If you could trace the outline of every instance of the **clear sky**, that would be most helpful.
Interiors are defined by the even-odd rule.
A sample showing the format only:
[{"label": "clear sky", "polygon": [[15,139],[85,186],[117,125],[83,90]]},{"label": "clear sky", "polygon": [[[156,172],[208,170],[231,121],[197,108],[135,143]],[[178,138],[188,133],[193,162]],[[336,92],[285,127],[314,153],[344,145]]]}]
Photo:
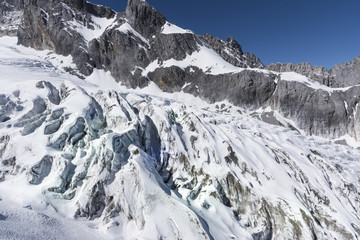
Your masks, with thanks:
[{"label": "clear sky", "polygon": [[[166,16],[167,20],[181,27],[193,30],[197,34],[209,33],[224,40],[229,36],[234,37],[242,46],[244,51],[254,53],[266,65],[277,62],[289,62],[294,63],[309,62],[313,65],[329,68],[336,64],[350,61],[356,56],[360,56],[360,0],[303,0],[299,1],[293,0],[221,0],[146,0]],[[108,6],[117,11],[123,11],[128,0],[89,0],[92,2]]]}]

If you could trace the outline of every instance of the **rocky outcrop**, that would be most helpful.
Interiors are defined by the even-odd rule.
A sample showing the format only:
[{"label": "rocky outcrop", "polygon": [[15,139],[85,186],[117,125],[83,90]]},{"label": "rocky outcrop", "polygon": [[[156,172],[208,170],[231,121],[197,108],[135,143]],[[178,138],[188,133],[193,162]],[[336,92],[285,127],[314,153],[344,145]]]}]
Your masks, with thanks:
[{"label": "rocky outcrop", "polygon": [[337,82],[342,86],[346,87],[347,86],[359,85],[360,83],[360,57],[356,57],[351,61],[346,63],[338,64],[340,65],[335,65],[329,72],[334,78],[336,82]]},{"label": "rocky outcrop", "polygon": [[282,115],[295,121],[298,127],[310,135],[316,135],[333,138],[337,138],[348,134],[357,139],[359,135],[359,123],[355,116],[358,111],[358,103],[360,99],[358,92],[360,89],[359,87],[353,87],[345,91],[340,90],[336,91],[320,90],[322,89],[315,90],[301,83],[293,81],[280,81],[272,97],[269,101],[270,106]]},{"label": "rocky outcrop", "polygon": [[1,0],[0,3],[0,37],[5,35],[10,36],[16,36],[17,34],[18,27],[21,23],[23,17],[23,13],[24,7],[27,4],[29,0]]},{"label": "rocky outcrop", "polygon": [[336,80],[332,74],[330,74],[328,70],[323,67],[319,66],[313,66],[309,64],[311,63],[300,63],[295,65],[290,63],[278,63],[274,64],[271,64],[266,68],[272,71],[279,72],[295,72],[303,75],[309,78],[322,84],[327,86],[336,88],[337,87],[342,87],[342,85]]},{"label": "rocky outcrop", "polygon": [[108,8],[92,4],[82,0],[74,1],[53,1],[31,0],[27,5],[24,12],[24,24],[18,29],[18,43],[22,45],[41,50],[49,49],[54,51],[59,54],[67,56],[71,55],[80,73],[87,76],[91,74],[94,67],[94,63],[87,51],[87,43],[83,36],[77,28],[93,29],[98,26],[92,20],[91,16],[106,18],[111,18],[115,16],[115,12]]},{"label": "rocky outcrop", "polygon": [[166,19],[159,11],[154,8],[144,0],[129,0],[125,12],[126,18],[136,31],[149,40],[153,35],[156,35],[160,33],[162,26],[166,23]]},{"label": "rocky outcrop", "polygon": [[251,109],[257,108],[261,106],[272,96],[276,87],[275,80],[279,77],[274,74],[269,74],[248,70],[237,73],[230,74],[214,75],[205,74],[199,69],[194,70],[194,67],[183,70],[176,66],[168,68],[159,68],[149,74],[149,78],[159,86],[163,91],[170,92],[176,92],[181,90],[192,95],[201,97],[211,103],[227,100],[235,105],[247,107]]},{"label": "rocky outcrop", "polygon": [[300,63],[295,65],[290,63],[281,63],[271,64],[266,68],[272,71],[281,72],[295,72],[303,75],[309,78],[327,86],[335,88],[342,87],[347,87],[356,85],[360,84],[360,57],[355,57],[352,61],[336,65],[332,69],[328,70],[323,67],[319,66],[313,66],[308,63]]},{"label": "rocky outcrop", "polygon": [[263,68],[265,67],[261,62],[259,58],[252,54],[246,52],[244,53],[240,44],[232,37],[228,37],[226,41],[224,41],[209,34],[205,34],[204,37],[208,43],[224,60],[235,66],[243,68]]}]

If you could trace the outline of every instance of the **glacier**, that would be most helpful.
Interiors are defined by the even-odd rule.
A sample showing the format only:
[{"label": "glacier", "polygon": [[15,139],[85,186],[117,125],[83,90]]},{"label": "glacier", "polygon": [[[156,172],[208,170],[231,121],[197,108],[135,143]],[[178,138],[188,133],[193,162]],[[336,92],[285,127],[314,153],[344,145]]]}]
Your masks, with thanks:
[{"label": "glacier", "polygon": [[210,103],[185,92],[165,93],[153,83],[144,88],[130,89],[116,82],[109,72],[97,70],[83,80],[64,71],[63,64],[72,60],[49,51],[38,51],[18,45],[16,37],[0,37],[1,120],[0,128],[0,238],[11,239],[357,239],[360,234],[360,173],[359,152],[357,148],[339,144],[335,140],[307,135],[290,120],[268,109],[246,109],[225,101]]}]

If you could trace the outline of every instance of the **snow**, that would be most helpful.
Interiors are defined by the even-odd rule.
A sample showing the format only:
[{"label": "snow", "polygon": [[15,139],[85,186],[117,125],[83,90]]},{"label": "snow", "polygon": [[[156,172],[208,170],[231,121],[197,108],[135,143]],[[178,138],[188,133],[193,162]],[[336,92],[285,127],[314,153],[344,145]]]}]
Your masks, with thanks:
[{"label": "snow", "polygon": [[94,28],[94,30],[90,29],[85,26],[80,22],[74,19],[71,23],[70,21],[69,24],[73,29],[77,31],[84,37],[85,41],[90,42],[92,39],[100,37],[108,27],[112,26],[113,22],[115,21],[116,17],[110,19],[97,17],[95,16],[91,16],[93,23],[91,24]]},{"label": "snow", "polygon": [[181,28],[174,24],[167,22],[166,22],[162,28],[161,33],[164,34],[183,34],[188,33],[193,34],[193,32],[189,30]]},{"label": "snow", "polygon": [[[306,226],[300,211],[309,212],[302,200],[294,193],[295,189],[305,195],[312,189],[318,190],[318,194],[327,196],[330,201],[329,205],[314,203],[327,215],[349,230],[352,223],[360,224],[353,206],[356,193],[344,194],[341,190],[345,183],[353,183],[358,190],[360,172],[358,142],[349,136],[343,137],[350,146],[338,145],[327,139],[316,137],[310,137],[286,127],[270,125],[253,117],[254,112],[239,108],[225,101],[213,104],[209,104],[199,98],[182,92],[174,93],[164,93],[153,83],[142,89],[128,89],[115,82],[110,73],[97,69],[84,81],[61,71],[61,57],[47,51],[37,51],[16,45],[16,38],[2,37],[0,41],[0,72],[1,94],[5,94],[25,108],[21,111],[14,112],[8,122],[0,123],[0,136],[11,135],[9,146],[1,154],[0,161],[16,155],[16,163],[21,169],[5,176],[5,181],[0,182],[0,238],[26,239],[30,236],[37,239],[52,239],[54,232],[59,239],[158,239],[163,236],[173,239],[205,239],[205,234],[215,239],[253,239],[251,234],[262,230],[262,223],[252,228],[249,224],[257,221],[256,217],[260,212],[261,200],[272,206],[279,206],[287,214],[284,222],[291,218]],[[149,116],[157,127],[161,143],[162,154],[169,154],[168,164],[174,169],[172,179],[181,187],[173,189],[166,185],[158,172],[156,160],[133,143],[127,148],[131,156],[114,175],[114,180],[106,186],[104,191],[121,205],[123,211],[109,220],[104,215],[94,220],[82,218],[75,220],[74,215],[78,207],[87,204],[94,184],[104,180],[107,169],[102,166],[111,162],[101,162],[107,150],[112,148],[112,137],[128,132],[139,127],[138,123],[144,121],[145,116]],[[46,101],[50,110],[65,108],[66,117],[59,131],[53,135],[44,136],[44,125],[28,136],[21,136],[21,129],[7,126],[14,123],[32,108],[32,101],[36,96],[47,100],[48,90],[35,87],[38,81],[48,81],[58,88],[63,84],[68,88],[68,97],[63,99],[58,106]],[[47,148],[48,142],[58,138],[60,134],[72,127],[77,118],[84,115],[92,99],[99,102],[109,123],[107,131],[97,139],[86,139],[86,147],[77,151],[72,161],[60,157],[63,152]],[[183,68],[190,66],[196,66],[212,74],[237,71],[241,70],[223,62],[216,53],[206,47],[200,47],[200,51],[187,56],[183,61],[166,60],[162,66],[178,65]],[[238,197],[244,212],[239,221],[235,219],[232,208],[227,207],[211,194],[216,191],[217,181],[224,181],[227,173],[232,173],[244,189],[251,189]],[[63,172],[70,161],[75,169],[75,175],[85,171],[86,178],[77,186],[74,199],[65,201],[62,194],[48,191],[50,187],[59,186]],[[51,172],[40,185],[30,185],[28,179],[30,170],[47,153],[55,157]],[[316,89],[324,89],[321,85],[293,73],[283,73],[282,79],[302,82]],[[198,197],[194,199],[190,197],[192,190],[185,187],[196,175],[198,182],[193,189],[197,189],[206,178],[204,174],[200,174],[200,170],[209,175],[209,181],[203,185]],[[186,170],[176,157],[181,153],[186,155],[194,171],[194,176]],[[238,163],[229,163],[224,159],[229,153],[228,146],[231,146],[238,159]],[[337,236],[335,230],[321,229],[321,234]],[[150,71],[159,65],[155,62],[145,70]],[[277,119],[283,123],[293,123],[276,115]],[[311,233],[304,231],[304,239],[311,239]],[[277,235],[285,234],[288,230],[284,227]],[[12,94],[16,89],[20,91],[19,98]],[[121,31],[131,31],[126,24]],[[86,152],[87,158],[80,157],[82,151]],[[309,199],[316,202],[316,196],[310,195]],[[338,172],[337,165],[341,166],[343,172]],[[327,183],[327,178],[331,179],[332,187]],[[192,146],[191,137],[197,137]],[[205,202],[209,204],[209,208],[202,207]],[[270,108],[257,111],[269,112]],[[72,151],[71,145],[64,150]],[[7,167],[0,165],[1,171]],[[299,181],[299,176],[307,180]],[[320,234],[318,238],[328,238]],[[195,130],[188,128],[192,124]]]},{"label": "snow", "polygon": [[149,41],[145,38],[139,33],[131,27],[131,25],[127,22],[126,22],[121,25],[121,26],[117,28],[118,31],[123,32],[127,34],[130,33],[137,37],[142,41],[148,45],[149,45]]},{"label": "snow", "polygon": [[303,75],[293,72],[282,72],[281,74],[280,72],[281,80],[290,81],[294,81],[298,82],[303,83],[309,87],[318,90],[322,90],[332,93],[330,92],[339,91],[345,91],[351,88],[352,87],[338,88],[331,88],[316,81],[310,79]]},{"label": "snow", "polygon": [[153,72],[157,68],[162,67],[164,68],[173,66],[177,66],[183,69],[187,67],[194,66],[199,68],[206,73],[215,75],[218,74],[222,74],[242,71],[244,69],[236,67],[227,62],[223,59],[213,50],[204,46],[199,46],[200,50],[191,54],[191,55],[187,54],[186,58],[182,60],[169,59],[159,64],[157,59],[150,63],[142,73],[145,77],[149,72]]}]

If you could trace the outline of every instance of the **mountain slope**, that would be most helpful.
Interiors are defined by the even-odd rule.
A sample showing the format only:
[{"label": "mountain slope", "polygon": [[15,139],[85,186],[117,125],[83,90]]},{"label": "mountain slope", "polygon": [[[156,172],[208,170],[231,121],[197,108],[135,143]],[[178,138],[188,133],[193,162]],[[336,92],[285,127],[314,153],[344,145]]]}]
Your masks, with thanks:
[{"label": "mountain slope", "polygon": [[117,13],[108,8],[83,1],[45,1],[41,0],[19,1],[2,0],[2,22],[5,35],[14,35],[14,25],[7,19],[15,10],[18,21],[22,22],[14,37],[0,37],[0,67],[2,88],[0,95],[0,224],[0,238],[28,239],[27,230],[34,228],[35,223],[42,226],[29,234],[34,238],[92,239],[358,239],[360,234],[360,204],[359,141],[359,85],[333,89],[296,72],[268,71],[254,55],[243,52],[240,44],[230,37],[225,41],[208,35],[200,36],[166,21],[164,16],[143,0],[129,0],[125,13]]},{"label": "mountain slope", "polygon": [[[356,239],[359,234],[359,151],[316,137],[309,138],[285,127],[270,125],[258,120],[254,113],[225,102],[209,104],[184,93],[165,94],[153,84],[142,90],[131,90],[118,86],[110,75],[98,70],[84,81],[63,72],[44,58],[54,61],[46,52],[40,52],[14,45],[14,38],[0,38],[2,84],[7,86],[2,92],[1,98],[2,112],[6,112],[7,120],[1,123],[1,168],[2,180],[0,187],[2,201],[11,201],[47,215],[46,219],[66,217],[90,221],[94,232],[103,238],[130,239],[156,238],[205,239],[331,239]],[[5,222],[12,219],[8,211],[1,207],[0,212]],[[3,231],[1,237],[16,236]],[[287,124],[284,118],[281,123]]]},{"label": "mountain slope", "polygon": [[[263,64],[253,55],[243,52],[240,44],[231,38],[224,41],[208,35],[200,36],[167,22],[165,17],[145,1],[139,0],[129,0],[125,12],[117,13],[106,7],[95,5],[81,0],[73,1],[51,1],[33,0],[28,2],[24,10],[23,19],[18,31],[18,43],[27,46],[42,50],[46,49],[65,56],[72,57],[73,63],[62,67],[69,72],[82,78],[91,75],[95,69],[108,71],[119,83],[131,88],[144,87],[153,81],[162,91],[175,92],[183,91],[202,98],[211,103],[226,100],[235,105],[252,109],[269,106],[284,117],[291,119],[296,126],[310,135],[317,135],[334,139],[358,138],[359,121],[356,117],[359,99],[357,85],[341,89],[330,89],[324,87],[314,87],[313,81],[296,74],[278,73],[284,69],[273,68],[275,71],[264,70]],[[332,84],[332,76],[323,77],[324,71],[307,66],[299,68],[302,74],[328,85]],[[297,88],[303,91],[292,91]],[[320,72],[312,74],[313,70]],[[295,67],[290,71],[297,71]]]}]

